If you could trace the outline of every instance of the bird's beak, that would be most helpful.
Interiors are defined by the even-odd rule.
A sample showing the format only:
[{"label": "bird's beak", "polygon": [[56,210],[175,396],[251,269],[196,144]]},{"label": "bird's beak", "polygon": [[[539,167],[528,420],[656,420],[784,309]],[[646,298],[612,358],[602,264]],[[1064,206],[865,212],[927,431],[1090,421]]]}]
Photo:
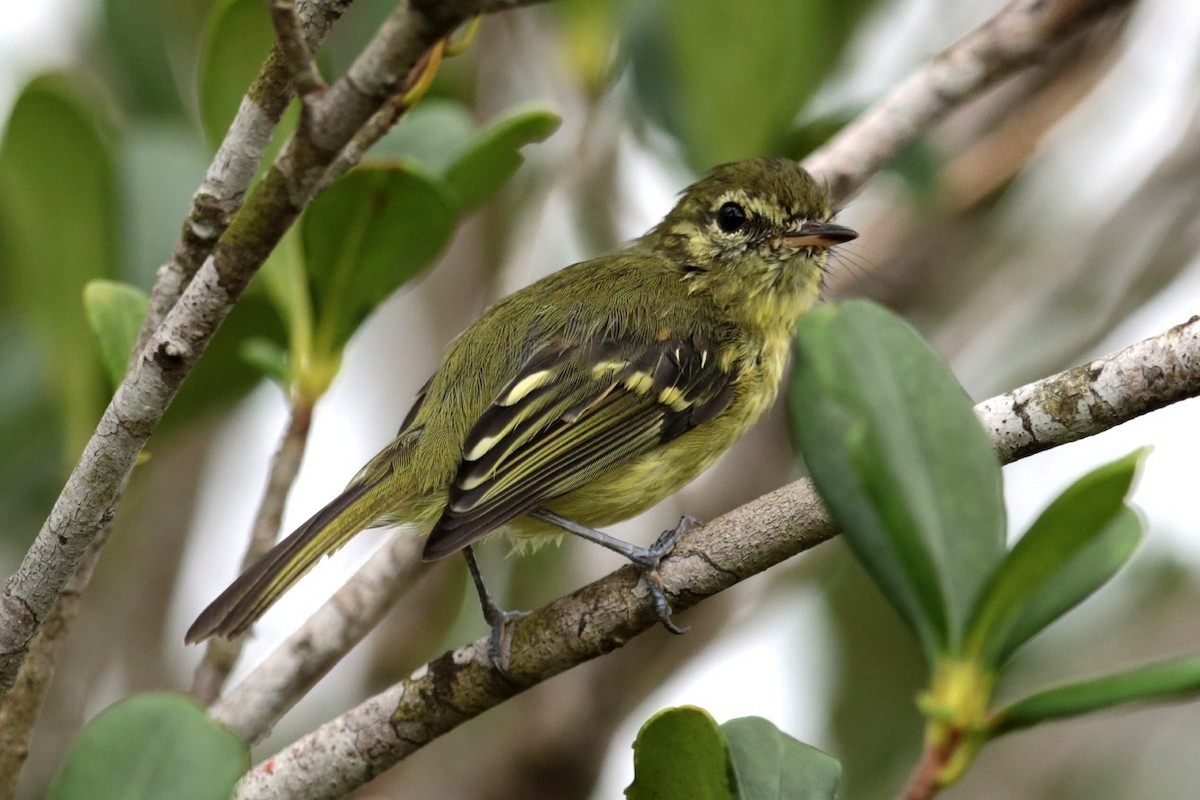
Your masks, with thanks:
[{"label": "bird's beak", "polygon": [[850,241],[858,237],[858,233],[850,228],[827,222],[805,222],[798,230],[788,232],[778,237],[778,241],[793,247],[814,247],[827,248]]}]

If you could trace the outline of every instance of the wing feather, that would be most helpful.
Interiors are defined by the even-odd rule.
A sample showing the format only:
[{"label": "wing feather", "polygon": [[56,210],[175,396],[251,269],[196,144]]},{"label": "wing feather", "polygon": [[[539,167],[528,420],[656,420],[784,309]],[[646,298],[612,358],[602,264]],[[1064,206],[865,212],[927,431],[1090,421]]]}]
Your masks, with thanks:
[{"label": "wing feather", "polygon": [[423,554],[427,561],[453,553],[511,520],[578,489],[606,473],[712,419],[731,402],[736,382],[735,369],[720,367],[706,336],[694,334],[644,344],[607,336],[570,347],[556,339],[537,349],[502,389],[472,428],[463,447],[464,455],[444,513],[431,532]]}]

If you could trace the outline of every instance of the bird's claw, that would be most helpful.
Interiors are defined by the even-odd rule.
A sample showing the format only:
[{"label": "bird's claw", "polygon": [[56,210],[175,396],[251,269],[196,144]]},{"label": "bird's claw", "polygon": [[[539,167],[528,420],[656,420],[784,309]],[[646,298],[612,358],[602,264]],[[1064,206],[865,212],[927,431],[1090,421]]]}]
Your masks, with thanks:
[{"label": "bird's claw", "polygon": [[488,655],[493,667],[505,678],[511,681],[512,677],[508,671],[511,653],[512,633],[512,624],[531,613],[523,610],[505,611],[493,606],[485,616],[491,630],[488,642]]},{"label": "bird's claw", "polygon": [[679,635],[686,633],[690,628],[677,626],[671,618],[672,611],[659,570],[660,562],[671,554],[680,536],[703,524],[698,519],[684,515],[675,528],[664,530],[652,546],[644,551],[643,557],[634,560],[641,569],[653,602],[658,619],[669,632]]}]

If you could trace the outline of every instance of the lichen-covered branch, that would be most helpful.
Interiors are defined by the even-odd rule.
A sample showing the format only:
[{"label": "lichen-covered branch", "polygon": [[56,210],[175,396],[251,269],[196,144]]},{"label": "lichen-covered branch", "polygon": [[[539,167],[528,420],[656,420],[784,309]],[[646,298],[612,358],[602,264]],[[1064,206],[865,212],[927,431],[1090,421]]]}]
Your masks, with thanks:
[{"label": "lichen-covered branch", "polygon": [[232,220],[227,230],[130,367],[41,530],[0,598],[0,699],[10,690],[32,642],[93,538],[114,517],[121,488],[139,453],[181,385],[254,274],[302,210],[334,159],[397,89],[425,52],[469,17],[536,2],[532,0],[462,0],[442,2],[412,0],[394,10],[345,75],[311,103],[305,127],[291,141]]},{"label": "lichen-covered branch", "polygon": [[[485,638],[443,655],[401,682],[320,728],[254,768],[239,784],[234,796],[240,800],[324,800],[344,795],[439,736],[535,684],[618,647],[655,624],[657,617],[634,568],[628,566],[535,612],[515,624],[508,679],[491,668]],[[1003,461],[1009,462],[1041,450],[1092,435],[1171,403],[1200,395],[1200,316],[1119,352],[979,404],[976,410]],[[802,480],[774,491],[682,537],[672,555],[662,563],[661,574],[673,608],[682,610],[833,536],[836,532],[809,481]]]},{"label": "lichen-covered branch", "polygon": [[1084,32],[1101,17],[1120,12],[1132,5],[1132,0],[1014,0],[991,19],[923,65],[802,163],[812,174],[828,182],[837,209],[845,205],[871,175],[902,152],[955,109],[1020,68],[1040,60],[1056,43]]},{"label": "lichen-covered branch", "polygon": [[[161,267],[151,294],[149,308],[139,334],[136,350],[141,351],[225,231],[241,204],[277,126],[294,92],[281,48],[275,46],[243,98],[233,121],[195,194],[181,234],[170,261]],[[297,0],[294,10],[308,48],[315,51],[333,25],[354,0]]]}]

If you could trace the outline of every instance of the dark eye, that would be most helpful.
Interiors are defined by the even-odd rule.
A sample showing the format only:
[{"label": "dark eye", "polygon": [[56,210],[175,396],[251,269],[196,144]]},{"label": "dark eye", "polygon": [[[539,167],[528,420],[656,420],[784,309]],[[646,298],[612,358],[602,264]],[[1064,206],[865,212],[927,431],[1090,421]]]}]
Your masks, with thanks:
[{"label": "dark eye", "polygon": [[727,233],[732,233],[740,229],[746,223],[746,215],[742,206],[734,202],[726,202],[719,209],[716,216],[717,225],[723,231]]}]

